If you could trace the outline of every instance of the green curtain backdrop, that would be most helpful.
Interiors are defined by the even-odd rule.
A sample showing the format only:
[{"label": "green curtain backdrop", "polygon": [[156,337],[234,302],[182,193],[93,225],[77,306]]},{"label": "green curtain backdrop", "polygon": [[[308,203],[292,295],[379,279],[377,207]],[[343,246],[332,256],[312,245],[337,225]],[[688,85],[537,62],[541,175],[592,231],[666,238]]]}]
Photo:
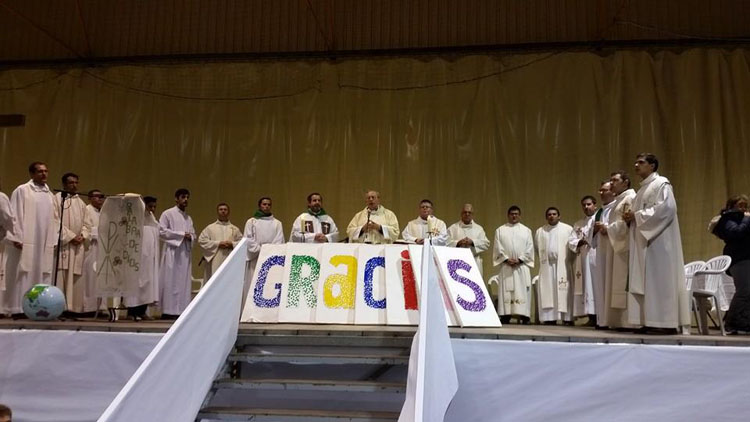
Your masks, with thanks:
[{"label": "green curtain backdrop", "polygon": [[677,198],[686,261],[720,254],[722,243],[707,233],[706,225],[730,194],[750,191],[747,169],[750,152],[750,54],[744,49],[697,48],[679,52],[631,50],[599,55],[589,52],[570,52],[452,57],[377,58],[336,61],[287,61],[131,66],[80,69],[19,69],[0,72],[0,113],[25,113],[26,127],[0,128],[0,176],[5,193],[27,180],[26,165],[36,159],[49,163],[52,183],[56,188],[64,171],[79,173],[82,191],[97,187],[107,193],[135,192],[158,196],[160,211],[173,205],[173,191],[182,186],[192,191],[189,210],[199,231],[215,218],[215,205],[223,200],[232,206],[232,221],[242,229],[260,195],[273,196],[275,214],[283,223],[287,238],[294,218],[305,208],[305,196],[314,190],[324,194],[324,206],[343,230],[363,202],[366,189],[380,190],[383,204],[397,213],[402,227],[416,215],[420,198],[433,199],[436,215],[450,224],[457,221],[462,203],[474,203],[475,217],[493,241],[495,227],[505,222],[505,210],[514,203],[522,207],[524,223],[534,230],[544,223],[543,209],[555,204],[570,225],[581,216],[579,198],[596,193],[599,181],[620,167],[631,172],[635,154],[647,150],[660,156],[660,172],[672,180]]}]

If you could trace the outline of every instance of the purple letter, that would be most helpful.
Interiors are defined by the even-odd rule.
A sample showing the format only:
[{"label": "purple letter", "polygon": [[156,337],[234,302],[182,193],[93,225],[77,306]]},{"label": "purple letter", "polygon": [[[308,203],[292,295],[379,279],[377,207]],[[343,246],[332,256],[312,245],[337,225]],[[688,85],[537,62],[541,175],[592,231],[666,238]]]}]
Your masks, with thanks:
[{"label": "purple letter", "polygon": [[480,287],[470,279],[460,276],[457,272],[458,269],[462,269],[469,273],[471,266],[463,260],[458,259],[450,259],[447,265],[450,276],[456,281],[469,287],[473,292],[476,298],[474,302],[468,302],[458,295],[457,302],[463,309],[473,312],[482,312],[486,307],[486,300]]}]

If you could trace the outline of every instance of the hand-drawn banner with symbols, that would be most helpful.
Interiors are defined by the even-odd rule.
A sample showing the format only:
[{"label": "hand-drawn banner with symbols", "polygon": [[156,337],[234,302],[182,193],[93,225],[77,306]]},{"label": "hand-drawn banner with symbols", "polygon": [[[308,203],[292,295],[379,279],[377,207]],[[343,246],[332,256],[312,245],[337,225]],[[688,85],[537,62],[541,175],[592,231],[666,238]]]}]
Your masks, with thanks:
[{"label": "hand-drawn banner with symbols", "polygon": [[99,238],[97,256],[97,291],[103,296],[117,296],[135,293],[137,289],[140,276],[142,231],[143,227],[145,206],[139,194],[123,194],[108,197],[102,206],[99,225]]}]

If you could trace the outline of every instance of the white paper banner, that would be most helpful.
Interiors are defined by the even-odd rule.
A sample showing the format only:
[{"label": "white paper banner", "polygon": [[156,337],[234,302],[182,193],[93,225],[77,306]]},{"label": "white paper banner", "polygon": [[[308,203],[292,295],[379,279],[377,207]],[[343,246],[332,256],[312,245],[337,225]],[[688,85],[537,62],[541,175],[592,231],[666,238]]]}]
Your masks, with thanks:
[{"label": "white paper banner", "polygon": [[361,245],[358,249],[358,279],[355,302],[355,324],[362,324],[385,325],[387,320],[386,308],[387,304],[385,277],[385,269],[384,246],[372,245]]},{"label": "white paper banner", "polygon": [[[418,323],[419,307],[417,300],[419,294],[422,245],[310,244],[290,244],[283,245],[264,245],[261,250],[249,290],[242,318],[242,322],[277,322],[412,325]],[[475,261],[468,249],[441,247],[436,249],[439,282],[445,307],[446,321],[451,325],[456,325],[462,320],[466,326],[500,327],[500,323]]]},{"label": "white paper banner", "polygon": [[320,246],[314,244],[288,243],[284,275],[287,295],[282,290],[281,303],[279,314],[279,322],[315,322],[315,313],[317,306],[317,286],[320,275]]},{"label": "white paper banner", "polygon": [[332,323],[355,324],[355,297],[357,286],[358,265],[356,244],[332,244],[329,246],[321,249],[321,271],[317,289],[318,295],[318,303],[316,315],[316,323]]},{"label": "white paper banner", "polygon": [[449,303],[453,305],[453,314],[457,317],[459,325],[466,327],[479,327],[486,326],[489,320],[500,326],[500,321],[492,303],[481,274],[476,264],[470,249],[466,248],[434,247],[435,255],[437,259],[443,284],[447,289],[451,299]]},{"label": "white paper banner", "polygon": [[245,303],[241,319],[245,322],[278,322],[279,316],[279,307],[281,300],[282,287],[285,279],[284,274],[286,254],[286,244],[270,244],[263,246],[260,252],[255,270]]},{"label": "white paper banner", "polygon": [[101,209],[98,229],[97,272],[97,290],[99,296],[125,296],[137,293],[140,276],[142,236],[145,206],[139,194],[125,194],[107,197]]}]

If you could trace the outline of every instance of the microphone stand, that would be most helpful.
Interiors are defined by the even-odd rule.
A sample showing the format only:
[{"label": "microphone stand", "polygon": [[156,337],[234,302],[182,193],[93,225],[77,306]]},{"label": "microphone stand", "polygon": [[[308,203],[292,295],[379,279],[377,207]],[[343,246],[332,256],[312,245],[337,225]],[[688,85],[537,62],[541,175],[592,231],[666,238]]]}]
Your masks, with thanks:
[{"label": "microphone stand", "polygon": [[365,234],[365,242],[363,243],[370,243],[370,238],[369,234],[370,230],[369,225],[370,221],[371,213],[370,209],[368,207],[367,214],[367,221],[365,226],[367,227],[367,230]]},{"label": "microphone stand", "polygon": [[[62,244],[62,239],[63,217],[65,207],[64,204],[69,192],[65,191],[60,191],[61,195],[61,200],[60,219],[58,231],[57,251],[55,263],[54,268],[53,285],[57,288],[57,281],[59,264],[61,252]],[[54,191],[59,191],[58,189]]]}]

